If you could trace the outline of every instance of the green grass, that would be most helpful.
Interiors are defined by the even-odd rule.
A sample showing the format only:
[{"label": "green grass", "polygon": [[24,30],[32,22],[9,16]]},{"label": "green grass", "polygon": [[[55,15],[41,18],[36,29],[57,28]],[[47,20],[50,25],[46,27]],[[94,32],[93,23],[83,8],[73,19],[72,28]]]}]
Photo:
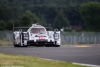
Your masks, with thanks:
[{"label": "green grass", "polygon": [[27,56],[15,55],[6,54],[0,53],[0,67],[85,67],[87,66],[82,66],[73,64],[70,62],[57,61],[53,60],[47,60],[39,58],[35,58],[31,56]]}]

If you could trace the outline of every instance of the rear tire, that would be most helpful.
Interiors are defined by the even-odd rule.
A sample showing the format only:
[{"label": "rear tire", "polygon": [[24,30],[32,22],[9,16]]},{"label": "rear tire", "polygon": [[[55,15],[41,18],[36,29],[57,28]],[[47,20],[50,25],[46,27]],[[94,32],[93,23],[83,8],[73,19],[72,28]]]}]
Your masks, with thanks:
[{"label": "rear tire", "polygon": [[19,47],[19,45],[14,44],[14,47]]}]

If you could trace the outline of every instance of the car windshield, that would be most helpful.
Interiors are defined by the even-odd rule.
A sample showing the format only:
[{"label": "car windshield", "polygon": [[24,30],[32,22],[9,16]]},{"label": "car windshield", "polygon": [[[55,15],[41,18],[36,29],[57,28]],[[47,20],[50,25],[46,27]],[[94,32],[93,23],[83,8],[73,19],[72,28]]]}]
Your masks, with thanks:
[{"label": "car windshield", "polygon": [[45,33],[46,32],[44,28],[32,28],[31,31],[31,33]]}]

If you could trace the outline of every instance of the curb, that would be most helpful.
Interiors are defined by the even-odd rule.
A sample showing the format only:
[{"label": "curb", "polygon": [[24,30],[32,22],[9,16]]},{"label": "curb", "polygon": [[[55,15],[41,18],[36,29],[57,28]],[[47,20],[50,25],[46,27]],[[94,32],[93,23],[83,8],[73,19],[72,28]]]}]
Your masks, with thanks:
[{"label": "curb", "polygon": [[75,45],[77,44],[73,45],[62,45],[60,46],[65,46],[76,47],[91,47],[100,46],[100,44],[92,45],[85,44],[81,45]]}]

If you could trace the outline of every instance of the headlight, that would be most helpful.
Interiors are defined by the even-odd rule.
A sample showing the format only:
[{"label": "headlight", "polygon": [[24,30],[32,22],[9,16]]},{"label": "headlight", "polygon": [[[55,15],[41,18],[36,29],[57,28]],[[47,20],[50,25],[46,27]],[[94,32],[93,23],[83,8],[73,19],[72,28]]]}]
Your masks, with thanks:
[{"label": "headlight", "polygon": [[57,40],[59,39],[59,34],[57,33],[54,34],[54,39]]}]

